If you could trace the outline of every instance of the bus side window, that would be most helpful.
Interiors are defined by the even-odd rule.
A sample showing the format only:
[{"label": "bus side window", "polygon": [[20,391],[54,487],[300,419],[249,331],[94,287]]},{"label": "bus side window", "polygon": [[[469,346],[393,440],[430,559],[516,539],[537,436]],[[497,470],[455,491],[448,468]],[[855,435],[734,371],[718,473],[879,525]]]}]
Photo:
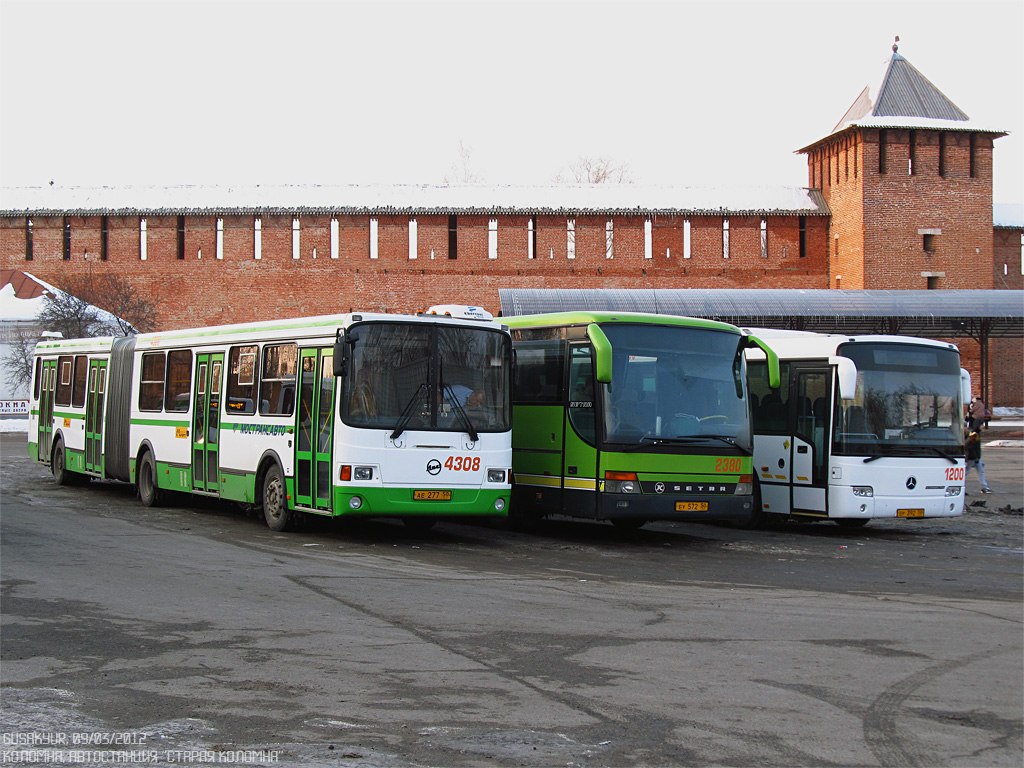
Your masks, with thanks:
[{"label": "bus side window", "polygon": [[561,340],[526,341],[516,345],[516,377],[514,389],[516,402],[531,403],[561,403],[563,399],[563,369],[564,361],[563,348],[564,344]]},{"label": "bus side window", "polygon": [[39,400],[41,389],[42,367],[42,359],[37,357],[35,361],[34,374],[33,399],[37,401]]},{"label": "bus side window", "polygon": [[253,346],[232,347],[229,354],[228,365],[228,377],[226,411],[237,414],[255,414],[255,407],[257,380],[257,368],[258,346]]},{"label": "bus side window", "polygon": [[144,353],[142,357],[142,370],[140,380],[139,403],[139,409],[145,411],[160,412],[163,402],[165,375],[165,353],[160,352],[156,353]]},{"label": "bus side window", "polygon": [[289,416],[294,412],[296,377],[298,361],[297,345],[293,344],[265,346],[260,387],[260,414],[265,415]]},{"label": "bus side window", "polygon": [[165,395],[165,410],[169,412],[186,412],[189,408],[191,380],[192,358],[191,350],[171,350],[168,355]]},{"label": "bus side window", "polygon": [[73,382],[73,358],[70,356],[62,356],[58,358],[58,368],[59,376],[54,399],[55,404],[63,406],[71,406]]},{"label": "bus side window", "polygon": [[74,369],[73,396],[72,405],[77,408],[81,408],[85,406],[88,371],[89,366],[87,357],[83,355],[75,356]]}]

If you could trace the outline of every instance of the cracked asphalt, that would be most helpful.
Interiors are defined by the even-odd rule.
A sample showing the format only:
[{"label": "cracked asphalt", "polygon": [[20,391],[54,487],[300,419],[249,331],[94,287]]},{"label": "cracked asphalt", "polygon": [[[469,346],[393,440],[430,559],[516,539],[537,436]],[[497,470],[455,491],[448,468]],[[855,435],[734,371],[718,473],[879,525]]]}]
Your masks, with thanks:
[{"label": "cracked asphalt", "polygon": [[555,519],[525,533],[501,526],[442,523],[426,534],[389,522],[315,521],[299,534],[276,534],[232,505],[176,499],[173,506],[144,509],[126,484],[95,482],[84,488],[62,488],[26,456],[23,434],[0,435],[0,659],[0,724],[4,764],[67,764],[73,740],[125,738],[104,764],[129,765],[140,762],[296,766],[971,766],[1021,766],[1024,723],[1024,526],[1013,510],[1024,506],[1022,447],[985,448],[987,475],[997,494],[969,496],[969,513],[955,520],[874,522],[862,529],[786,523],[754,532],[702,525],[656,524],[628,534],[609,525]]}]

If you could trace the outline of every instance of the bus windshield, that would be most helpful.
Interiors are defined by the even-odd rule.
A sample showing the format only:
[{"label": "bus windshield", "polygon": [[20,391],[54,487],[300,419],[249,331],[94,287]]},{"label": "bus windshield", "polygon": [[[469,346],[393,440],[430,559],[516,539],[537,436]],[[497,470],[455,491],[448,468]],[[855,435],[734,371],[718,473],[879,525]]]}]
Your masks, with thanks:
[{"label": "bus windshield", "polygon": [[954,456],[963,455],[964,444],[959,354],[956,350],[927,346],[893,343],[858,343],[841,345],[837,352],[853,360],[859,370],[854,401],[842,401],[836,422],[834,451],[838,454],[901,455],[933,455],[938,452]]},{"label": "bus windshield", "polygon": [[740,346],[742,337],[737,334],[702,328],[621,324],[602,324],[613,350],[612,382],[604,388],[604,429],[606,442],[631,445],[685,445],[689,448],[707,444],[721,450],[723,442],[750,451],[751,433],[744,382],[745,366]]},{"label": "bus windshield", "polygon": [[496,331],[462,326],[368,322],[353,325],[346,336],[350,347],[340,407],[343,422],[355,427],[382,428],[398,433],[407,429],[470,432],[506,432],[511,426],[510,384],[511,344],[509,337]]}]

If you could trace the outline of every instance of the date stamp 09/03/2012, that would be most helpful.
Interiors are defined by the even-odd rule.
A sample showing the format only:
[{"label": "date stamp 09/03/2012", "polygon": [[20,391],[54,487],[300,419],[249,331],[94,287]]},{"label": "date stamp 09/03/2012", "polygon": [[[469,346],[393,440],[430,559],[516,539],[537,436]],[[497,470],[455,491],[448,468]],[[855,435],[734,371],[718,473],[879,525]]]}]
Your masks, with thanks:
[{"label": "date stamp 09/03/2012", "polygon": [[213,764],[262,765],[274,764],[280,760],[278,750],[260,749],[158,748],[154,748],[149,734],[134,732],[30,732],[8,732],[0,735],[0,764],[13,765],[52,764],[83,765],[148,764],[152,765],[175,764],[209,765]]}]

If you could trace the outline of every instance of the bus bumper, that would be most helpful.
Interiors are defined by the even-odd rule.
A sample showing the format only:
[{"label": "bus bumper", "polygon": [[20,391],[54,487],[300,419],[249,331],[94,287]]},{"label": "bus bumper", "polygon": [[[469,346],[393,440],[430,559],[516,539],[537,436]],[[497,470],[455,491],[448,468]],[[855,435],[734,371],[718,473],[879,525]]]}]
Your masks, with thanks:
[{"label": "bus bumper", "polygon": [[908,495],[895,495],[863,497],[854,497],[852,488],[848,486],[830,487],[829,511],[831,519],[843,518],[848,519],[902,518],[911,519],[923,519],[941,517],[955,517],[963,514],[965,500],[962,486],[956,495],[946,496],[945,492],[926,495],[918,494],[912,497]]},{"label": "bus bumper", "polygon": [[753,499],[751,495],[688,495],[684,498],[674,497],[670,495],[631,494],[600,492],[598,502],[598,519],[640,519],[652,521],[739,522],[748,521],[753,513]]}]

